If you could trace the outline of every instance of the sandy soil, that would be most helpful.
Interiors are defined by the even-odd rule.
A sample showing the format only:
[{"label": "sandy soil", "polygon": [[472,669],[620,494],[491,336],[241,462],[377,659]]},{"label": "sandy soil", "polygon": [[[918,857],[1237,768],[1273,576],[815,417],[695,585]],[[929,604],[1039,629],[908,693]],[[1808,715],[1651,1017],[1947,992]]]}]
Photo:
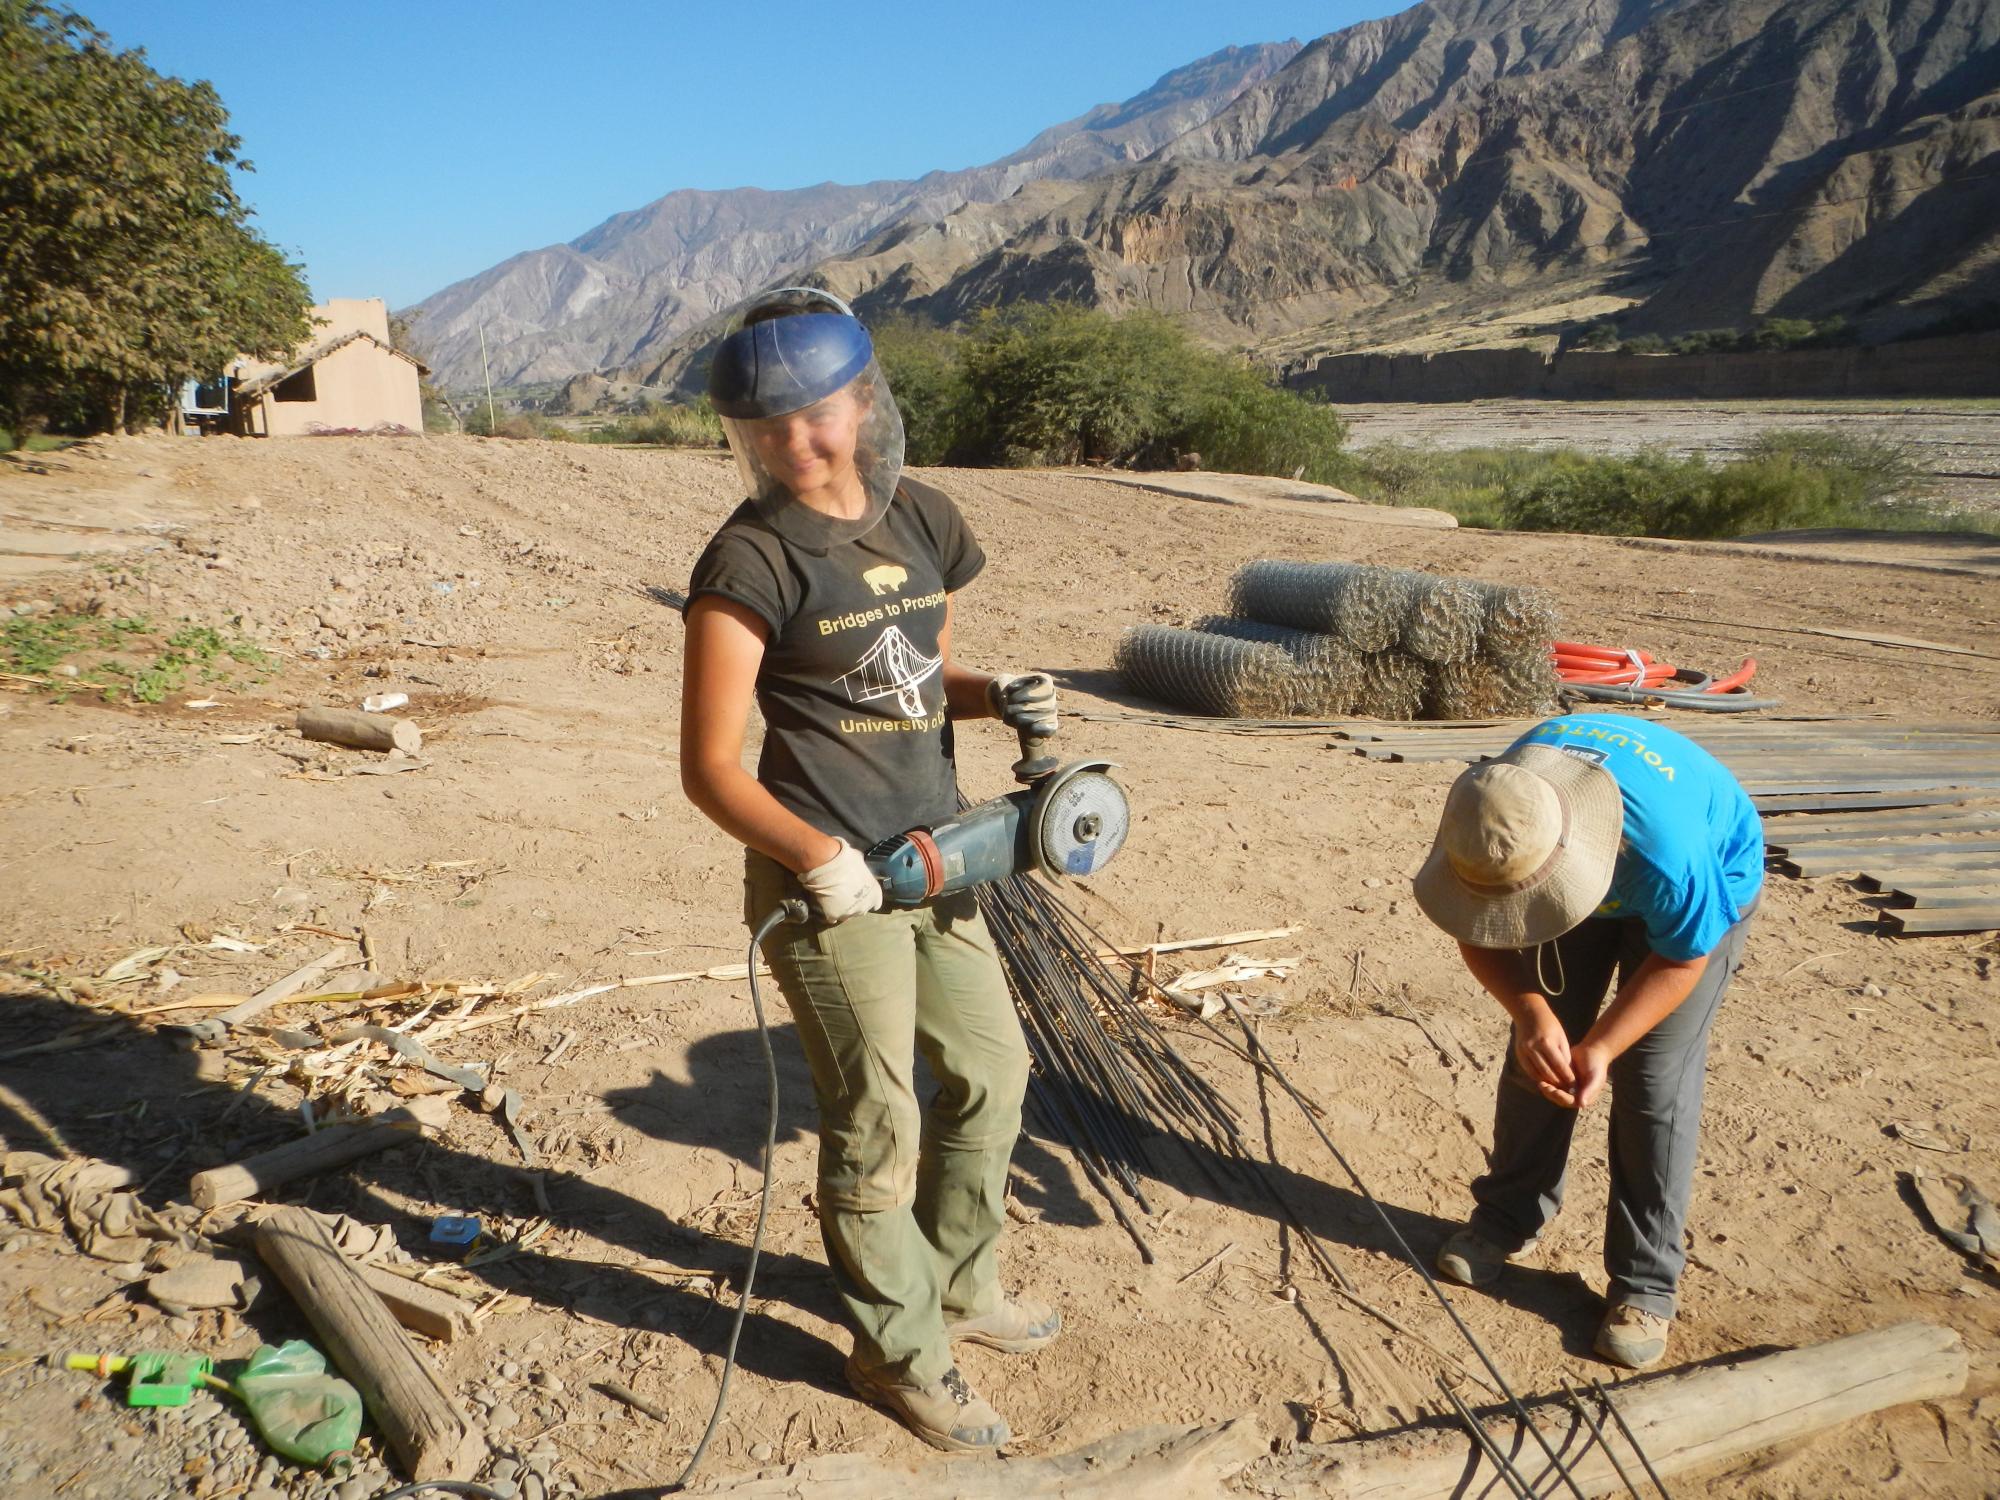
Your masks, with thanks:
[{"label": "sandy soil", "polygon": [[[680,619],[645,590],[677,586],[731,499],[730,469],[711,457],[492,440],[128,440],[0,466],[0,512],[46,524],[115,526],[123,555],[13,581],[0,596],[240,625],[288,656],[281,675],[205,710],[0,696],[0,863],[12,895],[6,959],[85,978],[144,945],[173,945],[180,995],[256,988],[328,946],[295,924],[368,931],[385,977],[442,981],[548,972],[555,988],[740,960],[736,850],[681,801],[675,768]],[[1816,1340],[1908,1317],[1958,1329],[1973,1354],[1966,1396],[1880,1415],[1710,1477],[1718,1496],[1992,1495],[2000,1466],[2000,1291],[1927,1233],[1897,1193],[1898,1170],[1956,1168],[2000,1190],[1994,944],[1983,938],[1883,939],[1845,881],[1773,881],[1744,972],[1719,1021],[1675,1362]],[[955,639],[968,662],[1056,671],[1074,708],[1135,709],[1107,669],[1118,632],[1137,621],[1184,622],[1221,607],[1231,570],[1255,557],[1347,558],[1546,583],[1574,634],[1712,668],[1757,655],[1760,685],[1802,712],[2000,716],[2000,662],[1672,619],[1829,624],[1986,648],[2000,635],[2000,582],[1902,567],[1353,523],[1339,512],[1223,506],[1062,474],[942,472],[994,560],[961,600]],[[1504,1024],[1405,896],[1452,768],[1367,764],[1318,735],[1254,738],[1078,720],[1064,746],[1119,761],[1137,813],[1130,850],[1078,899],[1121,940],[1301,925],[1265,1037],[1407,1234],[1427,1254],[1466,1210],[1465,1182],[1480,1169]],[[519,1298],[439,1356],[453,1385],[504,1396],[587,1495],[669,1478],[708,1414],[731,1299],[670,1269],[734,1275],[747,1237],[762,1121],[762,1070],[741,981],[618,992],[446,1045],[451,1061],[491,1063],[527,1100],[553,1227],[534,1249],[480,1273]],[[1148,1267],[1060,1148],[1031,1139],[1017,1156],[1009,1277],[1060,1303],[1069,1332],[1026,1364],[968,1349],[963,1365],[1036,1453],[1061,1451],[1127,1427],[1254,1414],[1276,1438],[1324,1441],[1436,1411],[1435,1358],[1332,1296],[1265,1209],[1219,1200],[1190,1169],[1157,1187]],[[272,1073],[224,1120],[240,1083],[133,1022],[93,1046],[20,1060],[6,1054],[88,1018],[24,984],[0,1005],[0,1119],[10,1145],[67,1144],[134,1167],[156,1202],[184,1191],[187,1173],[294,1134],[300,1088]],[[920,1457],[916,1442],[841,1388],[842,1337],[808,1206],[813,1153],[806,1075],[786,1026],[776,1209],[715,1472],[832,1450]],[[1580,1131],[1570,1203],[1537,1264],[1459,1307],[1524,1388],[1592,1374],[1605,1156],[1601,1114]],[[541,1210],[495,1122],[460,1108],[444,1138],[299,1187],[296,1199],[415,1233],[438,1211],[516,1226]],[[68,1326],[120,1280],[48,1236],[13,1237],[0,1304],[0,1345],[146,1347],[182,1337],[116,1301],[98,1322]],[[1287,1192],[1369,1299],[1441,1346],[1451,1330],[1295,1116],[1269,1113]],[[200,1478],[149,1479],[98,1442],[117,1413],[17,1371],[0,1375],[0,1454],[76,1432],[74,1497],[204,1493]],[[334,751],[317,770],[275,752],[296,706],[402,689],[427,733],[424,769],[392,777],[338,775],[360,757]],[[995,727],[961,735],[967,792],[1004,790],[1013,747]],[[213,1319],[187,1336],[221,1356],[298,1327],[275,1293],[223,1342]],[[1187,1034],[1186,1053],[1255,1121],[1257,1087],[1226,1053]],[[670,1410],[670,1426],[635,1416],[589,1388],[616,1379]],[[1466,1046],[1447,1061],[1397,1008],[1440,1019]],[[195,946],[217,928],[270,945],[245,956]],[[1955,1154],[1920,1151],[1890,1125],[1922,1125]]]}]

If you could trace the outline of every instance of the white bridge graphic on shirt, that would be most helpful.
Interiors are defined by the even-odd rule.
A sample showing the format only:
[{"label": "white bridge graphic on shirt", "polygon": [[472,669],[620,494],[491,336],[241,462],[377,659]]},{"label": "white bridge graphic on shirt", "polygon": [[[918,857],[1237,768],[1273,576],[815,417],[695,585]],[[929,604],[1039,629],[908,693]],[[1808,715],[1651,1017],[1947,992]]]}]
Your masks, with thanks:
[{"label": "white bridge graphic on shirt", "polygon": [[863,703],[894,695],[903,716],[914,721],[925,716],[920,685],[941,670],[942,657],[925,657],[895,625],[887,627],[853,669],[836,679],[855,703]]}]

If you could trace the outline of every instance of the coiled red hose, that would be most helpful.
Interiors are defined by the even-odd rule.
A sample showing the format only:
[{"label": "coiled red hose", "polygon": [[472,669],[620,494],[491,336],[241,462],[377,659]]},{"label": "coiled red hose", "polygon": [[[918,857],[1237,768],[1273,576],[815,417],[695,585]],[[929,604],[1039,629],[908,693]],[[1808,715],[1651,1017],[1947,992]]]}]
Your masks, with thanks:
[{"label": "coiled red hose", "polygon": [[1767,700],[1750,700],[1746,690],[1758,667],[1754,658],[1746,658],[1738,669],[1720,678],[1658,661],[1645,651],[1566,641],[1551,642],[1552,657],[1561,683],[1584,697],[1605,701],[1639,701],[1652,696],[1677,706],[1742,708],[1772,706]]}]

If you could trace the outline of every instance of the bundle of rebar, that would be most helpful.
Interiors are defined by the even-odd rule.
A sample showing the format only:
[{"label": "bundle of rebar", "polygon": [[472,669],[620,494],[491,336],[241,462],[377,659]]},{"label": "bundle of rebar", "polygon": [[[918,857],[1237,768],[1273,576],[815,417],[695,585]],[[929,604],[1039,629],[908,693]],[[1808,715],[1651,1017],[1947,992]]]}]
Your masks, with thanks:
[{"label": "bundle of rebar", "polygon": [[[1130,976],[1113,972],[1099,952],[1095,936],[1045,884],[1018,874],[978,887],[978,900],[1006,972],[1033,1061],[1028,1101],[1045,1133],[1069,1146],[1149,1264],[1154,1251],[1120,1203],[1120,1193],[1150,1215],[1141,1176],[1162,1176],[1164,1165],[1148,1153],[1147,1138],[1165,1135],[1195,1149],[1175,1159],[1191,1161],[1218,1192],[1233,1197],[1225,1178],[1277,1207],[1286,1219],[1302,1229],[1303,1221],[1262,1169],[1271,1159],[1244,1139],[1231,1106],[1177,1052],[1133,989]],[[1336,1284],[1351,1285],[1322,1246],[1312,1252]]]},{"label": "bundle of rebar", "polygon": [[1297,672],[1293,657],[1277,645],[1166,626],[1138,626],[1128,631],[1118,644],[1114,666],[1136,692],[1204,714],[1229,717],[1268,718],[1290,714]]}]

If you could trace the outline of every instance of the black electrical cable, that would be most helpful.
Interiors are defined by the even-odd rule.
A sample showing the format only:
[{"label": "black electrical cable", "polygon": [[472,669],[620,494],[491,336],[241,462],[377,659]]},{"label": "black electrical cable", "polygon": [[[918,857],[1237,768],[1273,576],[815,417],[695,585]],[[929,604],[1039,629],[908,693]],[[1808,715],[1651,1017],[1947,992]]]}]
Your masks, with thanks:
[{"label": "black electrical cable", "polygon": [[771,1160],[774,1152],[779,1110],[779,1083],[758,981],[758,958],[762,940],[781,923],[806,921],[810,913],[803,900],[785,900],[763,918],[750,939],[747,966],[752,1004],[767,1072],[768,1088],[767,1124],[761,1162],[762,1185],[751,1244],[738,1303],[727,1344],[719,1388],[708,1424],[682,1472],[668,1487],[669,1493],[681,1490],[691,1481],[720,1425],[735,1366],[737,1347],[749,1304],[761,1250],[772,1185]]}]

